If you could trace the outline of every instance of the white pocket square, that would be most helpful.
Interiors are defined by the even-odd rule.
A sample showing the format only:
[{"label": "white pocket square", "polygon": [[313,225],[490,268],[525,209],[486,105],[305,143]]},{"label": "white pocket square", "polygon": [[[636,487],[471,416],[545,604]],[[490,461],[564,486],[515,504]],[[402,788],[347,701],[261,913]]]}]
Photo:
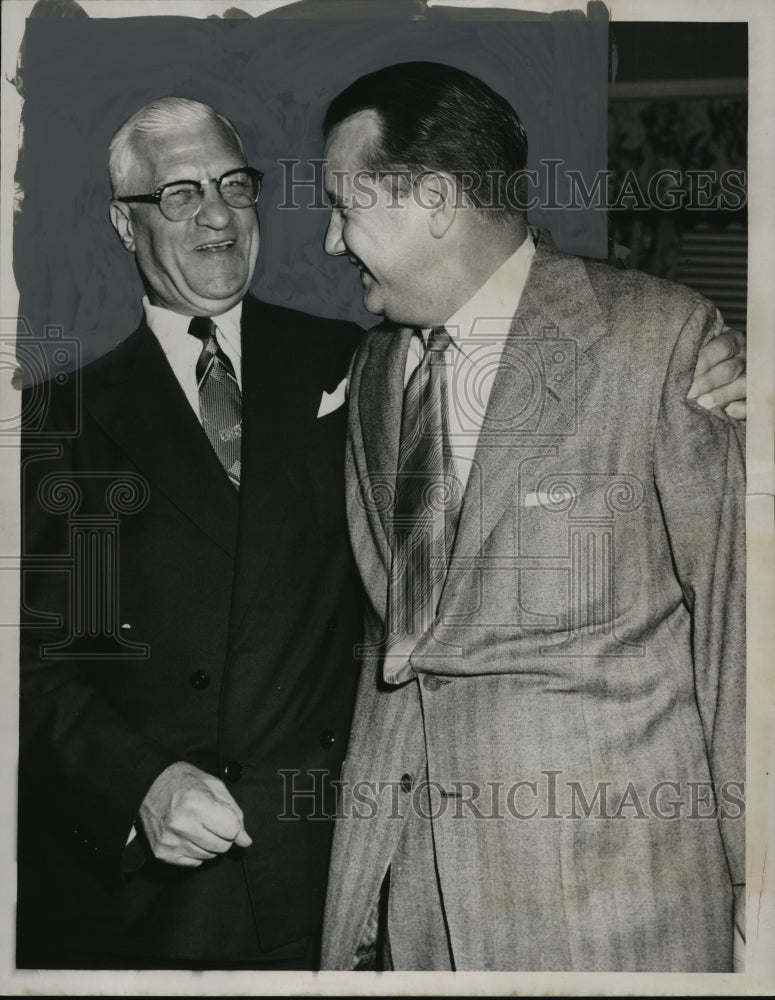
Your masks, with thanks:
[{"label": "white pocket square", "polygon": [[318,418],[324,417],[340,408],[346,402],[347,378],[344,378],[331,394],[327,393],[324,389],[322,396],[317,415]]}]

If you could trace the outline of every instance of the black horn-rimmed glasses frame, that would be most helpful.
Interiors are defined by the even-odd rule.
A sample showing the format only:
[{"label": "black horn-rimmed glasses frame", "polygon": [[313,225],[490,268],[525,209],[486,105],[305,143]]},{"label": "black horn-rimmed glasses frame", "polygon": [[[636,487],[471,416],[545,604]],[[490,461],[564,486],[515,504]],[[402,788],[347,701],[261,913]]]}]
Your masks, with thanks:
[{"label": "black horn-rimmed glasses frame", "polygon": [[260,194],[263,174],[260,170],[245,166],[228,171],[219,177],[203,181],[185,179],[164,184],[152,193],[121,196],[114,200],[124,203],[136,202],[157,204],[164,217],[173,222],[190,220],[196,216],[200,209],[204,198],[204,185],[214,184],[226,205],[233,208],[248,208],[256,204]]}]

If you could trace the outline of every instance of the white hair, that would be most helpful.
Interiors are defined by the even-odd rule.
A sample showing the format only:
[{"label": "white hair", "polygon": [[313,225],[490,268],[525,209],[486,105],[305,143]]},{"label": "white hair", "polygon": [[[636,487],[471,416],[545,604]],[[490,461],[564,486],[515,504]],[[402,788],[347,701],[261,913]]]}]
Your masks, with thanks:
[{"label": "white hair", "polygon": [[142,135],[150,135],[190,126],[200,126],[204,124],[215,124],[221,127],[233,141],[236,148],[244,160],[243,144],[233,124],[225,117],[206,104],[188,98],[166,97],[156,100],[146,105],[133,114],[118,130],[112,138],[109,149],[109,168],[110,182],[113,196],[133,194],[127,187],[132,169],[136,163],[136,141]]}]

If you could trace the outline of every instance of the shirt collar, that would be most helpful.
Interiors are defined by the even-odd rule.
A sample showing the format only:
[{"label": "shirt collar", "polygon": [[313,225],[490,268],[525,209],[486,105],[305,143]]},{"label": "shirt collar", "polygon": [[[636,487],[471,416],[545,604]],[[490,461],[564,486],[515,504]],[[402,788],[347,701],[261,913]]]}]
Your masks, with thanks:
[{"label": "shirt collar", "polygon": [[[534,234],[529,230],[527,237],[521,245],[445,323],[453,344],[465,353],[464,342],[484,333],[490,338],[494,332],[491,320],[495,318],[499,337],[505,339],[512,319],[517,310],[527,279],[535,250]],[[423,344],[427,344],[430,332],[430,328],[421,330]],[[415,353],[422,356],[422,347],[418,340]],[[486,330],[481,328],[483,318],[486,322]],[[509,321],[508,326],[503,323],[504,319]]]},{"label": "shirt collar", "polygon": [[517,310],[527,279],[535,250],[533,239],[530,233],[520,246],[487,280],[444,324],[454,341],[461,343],[482,332],[477,330],[477,320],[488,319],[503,320],[508,318],[509,324],[503,330],[503,322],[499,324],[504,338],[508,332],[510,322]]},{"label": "shirt collar", "polygon": [[[146,294],[141,301],[147,325],[162,343],[183,334],[188,334],[188,328],[192,318],[194,318],[151,304]],[[218,329],[219,334],[224,338],[237,354],[241,356],[241,341],[240,337],[241,323],[242,300],[229,310],[212,318]]]}]

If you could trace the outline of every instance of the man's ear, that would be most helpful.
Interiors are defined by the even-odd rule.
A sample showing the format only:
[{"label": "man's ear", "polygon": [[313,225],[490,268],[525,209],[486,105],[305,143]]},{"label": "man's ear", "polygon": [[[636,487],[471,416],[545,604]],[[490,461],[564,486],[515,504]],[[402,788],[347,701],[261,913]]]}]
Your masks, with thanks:
[{"label": "man's ear", "polygon": [[429,211],[429,228],[432,236],[438,239],[444,236],[454,220],[457,209],[457,190],[453,178],[446,173],[431,171],[426,171],[418,180],[415,193],[421,206]]},{"label": "man's ear", "polygon": [[120,239],[125,248],[131,252],[135,252],[135,244],[131,212],[128,206],[123,203],[113,200],[110,204],[110,220]]}]

